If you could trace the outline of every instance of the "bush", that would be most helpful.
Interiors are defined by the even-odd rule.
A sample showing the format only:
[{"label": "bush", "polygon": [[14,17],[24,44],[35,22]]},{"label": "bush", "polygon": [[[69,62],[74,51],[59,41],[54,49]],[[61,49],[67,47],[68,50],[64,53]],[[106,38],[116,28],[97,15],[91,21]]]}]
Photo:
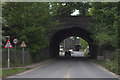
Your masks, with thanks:
[{"label": "bush", "polygon": [[116,59],[112,61],[107,61],[106,64],[106,68],[115,73],[118,74],[118,60]]}]

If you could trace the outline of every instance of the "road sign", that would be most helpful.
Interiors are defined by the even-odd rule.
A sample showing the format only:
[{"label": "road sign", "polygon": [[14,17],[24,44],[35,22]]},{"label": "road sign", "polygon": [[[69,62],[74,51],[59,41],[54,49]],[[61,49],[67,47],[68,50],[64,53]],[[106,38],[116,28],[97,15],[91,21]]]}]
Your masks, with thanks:
[{"label": "road sign", "polygon": [[23,41],[20,46],[21,47],[26,47],[26,45],[24,41]]},{"label": "road sign", "polygon": [[13,48],[13,47],[9,39],[8,39],[7,43],[6,43],[4,48]]},{"label": "road sign", "polygon": [[[14,37],[13,42],[15,45],[15,56],[16,56],[16,44],[18,43],[18,39],[16,37],[15,39]],[[16,61],[16,57],[15,57],[15,61]]]},{"label": "road sign", "polygon": [[23,59],[22,57],[23,61],[23,67],[24,65],[24,47],[26,47],[26,45],[24,41],[23,41],[20,46],[21,47],[23,47]]},{"label": "road sign", "polygon": [[9,39],[8,39],[7,43],[6,43],[4,48],[8,48],[8,69],[10,69],[10,59],[9,56],[10,58],[10,53],[9,48],[13,48],[13,47]]},{"label": "road sign", "polygon": [[18,43],[18,39],[16,38],[14,38],[13,41],[14,44],[17,44]]}]

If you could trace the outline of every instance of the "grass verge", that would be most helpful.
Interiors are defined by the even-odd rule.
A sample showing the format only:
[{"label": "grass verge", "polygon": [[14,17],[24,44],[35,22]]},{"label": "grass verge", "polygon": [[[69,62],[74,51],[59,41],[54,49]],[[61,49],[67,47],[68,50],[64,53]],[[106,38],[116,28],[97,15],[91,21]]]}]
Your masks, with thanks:
[{"label": "grass verge", "polygon": [[2,76],[0,76],[1,77],[3,78],[14,75],[18,73],[24,72],[25,71],[31,69],[31,68],[26,67],[24,68],[15,68],[7,70],[2,70]]},{"label": "grass verge", "polygon": [[116,60],[111,61],[101,60],[92,60],[93,62],[100,65],[105,68],[118,75],[120,75],[119,71],[118,70],[119,66],[118,68],[118,61]]}]

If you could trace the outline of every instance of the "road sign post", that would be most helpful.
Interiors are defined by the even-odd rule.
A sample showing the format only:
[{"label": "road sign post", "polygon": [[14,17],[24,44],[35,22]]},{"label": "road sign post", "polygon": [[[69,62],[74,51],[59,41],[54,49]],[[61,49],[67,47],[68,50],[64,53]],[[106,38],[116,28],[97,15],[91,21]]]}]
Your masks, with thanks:
[{"label": "road sign post", "polygon": [[26,45],[24,41],[23,41],[20,46],[21,47],[23,47],[23,54],[21,55],[23,55],[22,59],[23,65],[24,67],[24,47],[26,47]]},{"label": "road sign post", "polygon": [[16,61],[16,43],[15,45],[15,63]]},{"label": "road sign post", "polygon": [[24,64],[24,46],[23,48],[23,66]]},{"label": "road sign post", "polygon": [[18,39],[14,38],[13,41],[13,42],[15,45],[15,62],[16,60],[16,44],[18,43]]},{"label": "road sign post", "polygon": [[8,69],[10,69],[10,60],[9,55],[10,57],[9,52],[9,47],[8,49]]},{"label": "road sign post", "polygon": [[7,43],[6,43],[4,48],[8,48],[8,69],[10,69],[10,52],[9,48],[13,48],[13,47],[9,39],[8,39]]}]

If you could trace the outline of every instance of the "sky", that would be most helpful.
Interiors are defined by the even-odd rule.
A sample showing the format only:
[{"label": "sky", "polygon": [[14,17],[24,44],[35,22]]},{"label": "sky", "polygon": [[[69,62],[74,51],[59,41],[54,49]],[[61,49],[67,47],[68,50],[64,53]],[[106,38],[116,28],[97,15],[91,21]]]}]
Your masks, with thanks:
[{"label": "sky", "polygon": [[71,14],[72,16],[77,15],[79,14],[79,10],[74,10],[76,11]]}]

